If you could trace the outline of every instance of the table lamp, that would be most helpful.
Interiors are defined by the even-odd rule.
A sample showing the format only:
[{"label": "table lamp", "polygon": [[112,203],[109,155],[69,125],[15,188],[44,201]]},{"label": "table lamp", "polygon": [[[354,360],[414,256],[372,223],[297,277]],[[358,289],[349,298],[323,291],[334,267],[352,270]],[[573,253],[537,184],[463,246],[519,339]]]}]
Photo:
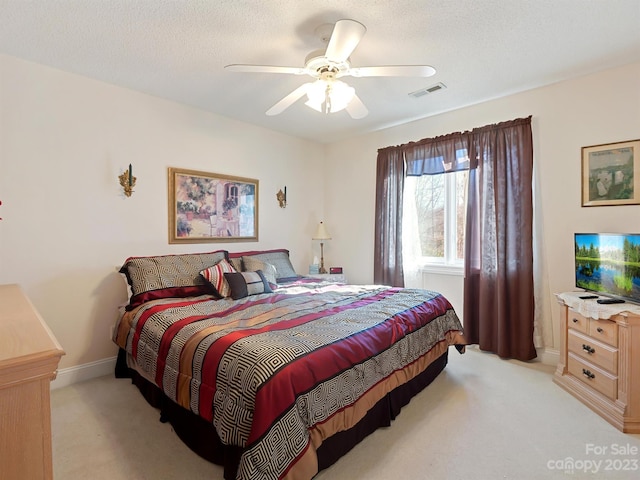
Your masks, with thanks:
[{"label": "table lamp", "polygon": [[319,274],[326,274],[327,272],[324,267],[323,246],[324,241],[331,239],[331,238],[327,231],[323,222],[320,222],[314,235],[312,238],[314,240],[320,240],[321,254]]}]

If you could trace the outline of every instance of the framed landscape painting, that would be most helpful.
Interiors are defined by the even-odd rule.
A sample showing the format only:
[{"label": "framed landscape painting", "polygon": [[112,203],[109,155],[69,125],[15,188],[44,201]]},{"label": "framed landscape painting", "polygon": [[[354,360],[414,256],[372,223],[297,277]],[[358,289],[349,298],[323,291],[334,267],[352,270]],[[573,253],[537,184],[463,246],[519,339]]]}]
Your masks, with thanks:
[{"label": "framed landscape painting", "polygon": [[582,206],[599,206],[640,204],[640,140],[628,141],[608,144],[582,147]]},{"label": "framed landscape painting", "polygon": [[168,168],[169,196],[169,243],[197,243],[243,241],[258,241],[258,180],[192,170]]}]

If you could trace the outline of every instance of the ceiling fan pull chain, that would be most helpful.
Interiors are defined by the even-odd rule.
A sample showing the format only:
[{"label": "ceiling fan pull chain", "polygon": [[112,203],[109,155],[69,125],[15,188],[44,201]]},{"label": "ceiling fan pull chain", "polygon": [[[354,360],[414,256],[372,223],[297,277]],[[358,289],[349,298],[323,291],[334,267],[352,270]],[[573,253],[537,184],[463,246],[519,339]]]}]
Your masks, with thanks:
[{"label": "ceiling fan pull chain", "polygon": [[332,84],[328,83],[327,84],[325,92],[325,98],[324,113],[327,114],[332,111],[331,110],[331,95],[330,97],[331,89],[331,85]]}]

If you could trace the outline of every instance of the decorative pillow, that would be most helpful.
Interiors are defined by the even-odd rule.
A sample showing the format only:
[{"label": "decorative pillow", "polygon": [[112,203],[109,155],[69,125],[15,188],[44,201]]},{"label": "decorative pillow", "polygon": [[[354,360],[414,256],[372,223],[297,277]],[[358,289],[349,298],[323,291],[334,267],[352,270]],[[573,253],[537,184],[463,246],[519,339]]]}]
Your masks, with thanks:
[{"label": "decorative pillow", "polygon": [[272,288],[277,288],[277,280],[276,282],[277,272],[275,266],[269,263],[264,262],[254,257],[243,257],[244,270],[249,271],[256,271],[261,270],[267,280]]},{"label": "decorative pillow", "polygon": [[247,272],[225,273],[224,276],[230,286],[231,292],[231,297],[235,300],[249,296],[265,293],[273,293],[262,271],[259,270],[254,272]]},{"label": "decorative pillow", "polygon": [[232,264],[223,259],[216,264],[201,271],[200,273],[213,287],[220,296],[224,298],[230,296],[231,292],[229,285],[224,276],[224,273],[235,273],[236,271]]},{"label": "decorative pillow", "polygon": [[212,252],[204,253],[141,257],[129,257],[120,269],[120,273],[125,275],[132,291],[131,299],[127,308],[131,309],[140,304],[150,300],[161,298],[194,296],[212,293],[211,285],[200,275],[200,271],[227,258],[227,253],[224,249]]},{"label": "decorative pillow", "polygon": [[229,256],[229,261],[233,266],[235,268],[236,272],[240,272],[244,270],[243,265],[243,261],[241,256],[237,257],[235,257]]},{"label": "decorative pillow", "polygon": [[246,263],[251,258],[256,259],[274,266],[276,270],[276,281],[298,277],[298,276],[289,259],[289,251],[282,249],[280,250],[275,250],[260,252],[250,252],[242,256],[243,263]]}]

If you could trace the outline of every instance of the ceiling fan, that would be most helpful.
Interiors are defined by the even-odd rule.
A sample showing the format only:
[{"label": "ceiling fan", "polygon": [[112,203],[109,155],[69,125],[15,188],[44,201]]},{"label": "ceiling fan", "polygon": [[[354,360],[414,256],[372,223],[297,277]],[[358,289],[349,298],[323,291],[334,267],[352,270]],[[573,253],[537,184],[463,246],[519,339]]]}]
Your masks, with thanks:
[{"label": "ceiling fan", "polygon": [[316,50],[306,57],[304,67],[295,67],[260,65],[232,64],[224,67],[235,72],[277,73],[312,76],[316,81],[303,84],[272,106],[265,114],[270,115],[277,115],[306,95],[307,99],[306,105],[320,112],[331,113],[345,109],[353,119],[364,118],[368,113],[367,108],[355,93],[355,89],[339,79],[345,76],[361,77],[394,76],[428,77],[435,74],[435,69],[428,65],[404,65],[352,67],[349,58],[366,32],[366,26],[354,20],[345,19],[336,21],[335,25],[321,25],[316,31],[327,44],[326,50]]}]

